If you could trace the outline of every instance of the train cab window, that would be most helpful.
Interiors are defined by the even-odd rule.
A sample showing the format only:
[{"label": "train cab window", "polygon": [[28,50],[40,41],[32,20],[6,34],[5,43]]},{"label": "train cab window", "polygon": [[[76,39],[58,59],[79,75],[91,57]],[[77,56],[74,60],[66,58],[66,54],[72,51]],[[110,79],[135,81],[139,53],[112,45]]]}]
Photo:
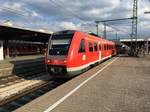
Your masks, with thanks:
[{"label": "train cab window", "polygon": [[94,50],[97,51],[98,50],[97,47],[97,43],[94,43]]},{"label": "train cab window", "polygon": [[80,53],[85,52],[85,42],[83,38],[80,43],[80,46],[78,52]]},{"label": "train cab window", "polygon": [[88,45],[89,43],[89,51],[92,52],[93,52],[93,44],[89,42]]},{"label": "train cab window", "polygon": [[51,37],[49,41],[49,55],[67,55],[71,44],[72,39],[74,35],[74,32],[73,34],[55,33],[57,34],[54,33]]}]

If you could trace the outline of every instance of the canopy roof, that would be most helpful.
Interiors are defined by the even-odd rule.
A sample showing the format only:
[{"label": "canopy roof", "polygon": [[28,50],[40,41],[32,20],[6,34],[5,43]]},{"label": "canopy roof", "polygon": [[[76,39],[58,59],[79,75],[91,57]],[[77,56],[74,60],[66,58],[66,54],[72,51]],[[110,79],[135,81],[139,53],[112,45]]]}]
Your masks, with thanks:
[{"label": "canopy roof", "polygon": [[51,33],[47,32],[43,32],[27,29],[19,28],[15,27],[11,27],[2,25],[0,25],[0,40],[22,40],[26,41],[39,42],[48,42],[49,36],[50,38]]}]

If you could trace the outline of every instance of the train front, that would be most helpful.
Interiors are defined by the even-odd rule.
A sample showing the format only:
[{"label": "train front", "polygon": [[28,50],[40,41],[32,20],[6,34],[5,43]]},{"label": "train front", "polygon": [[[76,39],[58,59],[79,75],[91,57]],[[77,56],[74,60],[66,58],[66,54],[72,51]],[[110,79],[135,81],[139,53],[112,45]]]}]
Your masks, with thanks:
[{"label": "train front", "polygon": [[53,34],[50,38],[47,51],[46,58],[46,65],[48,73],[53,77],[59,78],[64,77],[69,77],[69,74],[67,74],[67,58],[68,54],[72,39],[74,35],[74,31],[60,31],[62,32],[57,32]]}]

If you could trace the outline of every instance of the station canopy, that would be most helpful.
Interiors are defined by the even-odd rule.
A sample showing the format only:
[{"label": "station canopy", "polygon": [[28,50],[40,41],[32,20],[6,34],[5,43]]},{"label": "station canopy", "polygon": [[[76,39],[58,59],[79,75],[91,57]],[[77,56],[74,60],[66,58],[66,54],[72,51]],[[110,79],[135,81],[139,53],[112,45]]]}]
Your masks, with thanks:
[{"label": "station canopy", "polygon": [[45,32],[43,32],[32,30],[20,28],[7,26],[1,25],[0,26],[0,40],[20,40],[24,41],[39,42],[48,42],[49,36],[50,38],[51,33]]}]

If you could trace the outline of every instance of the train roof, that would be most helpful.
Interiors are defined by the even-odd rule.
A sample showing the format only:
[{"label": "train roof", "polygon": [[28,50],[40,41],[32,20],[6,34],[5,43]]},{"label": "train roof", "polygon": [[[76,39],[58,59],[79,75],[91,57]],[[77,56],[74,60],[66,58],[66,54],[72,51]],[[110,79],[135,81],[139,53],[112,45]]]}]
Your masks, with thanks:
[{"label": "train roof", "polygon": [[77,31],[75,30],[61,30],[63,31],[58,31],[53,33],[53,35],[61,35],[66,34],[64,35],[69,34],[73,34]]},{"label": "train roof", "polygon": [[105,42],[113,44],[115,43],[113,42],[103,38],[92,32],[87,32],[89,33],[85,32],[84,32],[76,30],[61,30],[63,31],[58,31],[53,33],[53,35],[64,35],[69,34],[67,35],[71,34],[75,34],[73,33],[78,32],[84,33],[90,36],[91,37],[95,38],[100,39]]}]

